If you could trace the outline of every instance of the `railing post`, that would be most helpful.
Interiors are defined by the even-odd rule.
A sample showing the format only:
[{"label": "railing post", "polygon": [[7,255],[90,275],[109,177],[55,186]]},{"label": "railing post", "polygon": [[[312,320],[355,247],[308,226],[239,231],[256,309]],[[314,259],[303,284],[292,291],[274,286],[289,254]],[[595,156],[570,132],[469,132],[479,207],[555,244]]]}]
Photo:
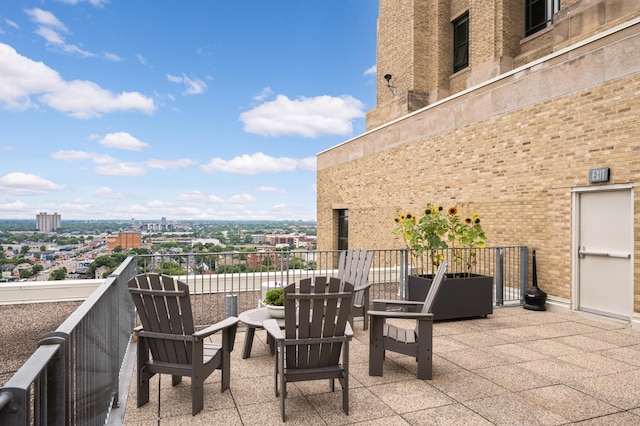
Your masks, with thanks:
[{"label": "railing post", "polygon": [[400,249],[400,277],[399,296],[398,294],[399,300],[406,300],[408,281],[409,268],[408,257],[408,249]]},{"label": "railing post", "polygon": [[227,294],[225,297],[225,318],[233,317],[237,317],[238,315],[237,299],[237,295],[233,294]]},{"label": "railing post", "polygon": [[520,277],[519,281],[520,287],[520,304],[524,304],[524,295],[528,287],[528,246],[520,246]]},{"label": "railing post", "polygon": [[35,419],[39,419],[34,423],[44,422],[40,424],[66,424],[69,417],[68,406],[69,373],[67,370],[68,342],[69,336],[61,332],[53,332],[46,335],[38,342],[38,346],[49,345],[59,345],[58,350],[47,366],[45,376],[44,392],[39,392],[35,397],[40,399],[35,406],[34,413]]},{"label": "railing post", "polygon": [[504,306],[504,246],[496,247],[495,281],[496,303],[495,301],[496,306]]}]

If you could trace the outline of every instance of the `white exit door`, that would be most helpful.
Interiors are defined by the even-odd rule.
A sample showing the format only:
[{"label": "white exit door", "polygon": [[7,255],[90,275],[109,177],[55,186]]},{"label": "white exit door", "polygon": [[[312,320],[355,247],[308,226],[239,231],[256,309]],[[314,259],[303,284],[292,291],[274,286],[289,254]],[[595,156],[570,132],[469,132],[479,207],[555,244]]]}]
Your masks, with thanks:
[{"label": "white exit door", "polygon": [[633,214],[632,191],[629,187],[623,189],[590,191],[577,193],[577,215],[578,227],[577,231],[578,283],[577,288],[578,298],[577,309],[612,317],[630,320],[633,313],[633,262],[632,258],[633,242]]}]

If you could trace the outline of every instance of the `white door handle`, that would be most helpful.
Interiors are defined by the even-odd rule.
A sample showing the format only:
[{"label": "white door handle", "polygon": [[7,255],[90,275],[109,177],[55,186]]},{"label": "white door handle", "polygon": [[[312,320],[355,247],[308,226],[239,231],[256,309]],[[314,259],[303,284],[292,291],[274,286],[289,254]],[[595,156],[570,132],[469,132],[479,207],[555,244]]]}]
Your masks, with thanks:
[{"label": "white door handle", "polygon": [[586,255],[593,256],[610,257],[617,258],[621,258],[630,259],[632,254],[628,253],[614,253],[604,252],[586,251],[584,245],[579,248],[578,254],[581,259],[585,258]]}]

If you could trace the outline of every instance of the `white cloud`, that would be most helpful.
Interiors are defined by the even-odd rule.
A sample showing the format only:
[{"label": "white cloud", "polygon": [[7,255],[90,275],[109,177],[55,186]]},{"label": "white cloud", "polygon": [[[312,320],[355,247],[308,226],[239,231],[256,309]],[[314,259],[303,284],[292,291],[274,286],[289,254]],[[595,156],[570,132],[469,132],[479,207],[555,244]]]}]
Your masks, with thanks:
[{"label": "white cloud", "polygon": [[199,202],[221,204],[239,204],[254,203],[258,200],[250,194],[239,194],[233,195],[226,199],[214,195],[208,194],[195,190],[196,191],[191,191],[180,194],[177,198],[178,201],[187,202]]},{"label": "white cloud", "polygon": [[201,166],[202,170],[208,173],[222,172],[233,173],[244,175],[254,175],[266,173],[286,172],[295,170],[300,167],[300,160],[284,157],[275,158],[259,152],[251,155],[246,154],[227,161],[219,158],[212,158],[209,163]]},{"label": "white cloud", "polygon": [[275,100],[267,102],[241,114],[239,118],[244,124],[244,130],[251,133],[267,136],[298,135],[309,138],[314,138],[324,134],[335,135],[349,135],[353,130],[352,120],[365,116],[364,103],[350,96],[333,97],[329,96],[320,96],[312,98],[301,98],[292,100],[284,95],[278,95]]},{"label": "white cloud", "polygon": [[0,145],[0,151],[4,151],[7,152],[15,150],[15,147],[10,145]]},{"label": "white cloud", "polygon": [[15,195],[41,195],[51,191],[56,191],[64,189],[64,185],[58,185],[53,182],[36,175],[17,172],[12,172],[0,178],[0,193],[5,193]]},{"label": "white cloud", "polygon": [[105,186],[100,186],[94,193],[96,196],[108,198],[113,199],[124,199],[131,198],[134,197],[130,194],[123,193],[114,191],[110,188]]},{"label": "white cloud", "polygon": [[98,174],[102,175],[115,176],[137,176],[145,174],[145,169],[141,165],[133,163],[122,162],[118,162],[119,163],[100,164],[95,167],[94,171]]},{"label": "white cloud", "polygon": [[33,8],[31,9],[26,9],[25,13],[37,24],[57,29],[64,32],[69,32],[65,25],[50,12],[44,10],[39,8]]},{"label": "white cloud", "polygon": [[282,193],[286,192],[282,189],[269,185],[263,185],[256,188],[255,189],[256,192],[273,193]]},{"label": "white cloud", "polygon": [[19,27],[17,23],[11,20],[7,19],[4,20],[6,24],[16,29],[19,29]]},{"label": "white cloud", "polygon": [[147,61],[145,57],[143,55],[139,54],[137,54],[136,57],[139,62],[143,65],[146,65]]},{"label": "white cloud", "polygon": [[103,52],[103,56],[108,60],[114,62],[121,62],[122,60],[122,58],[116,54],[109,52]]},{"label": "white cloud", "polygon": [[156,107],[152,99],[137,92],[124,92],[117,94],[108,91],[89,81],[74,80],[70,82],[64,81],[58,73],[41,62],[36,62],[19,54],[9,45],[0,43],[0,105],[10,109],[24,109],[38,106],[32,101],[32,96],[38,96],[37,100],[41,103],[76,118],[88,118],[99,117],[104,114],[119,111],[139,111],[149,114],[154,112]]},{"label": "white cloud", "polygon": [[314,157],[307,157],[300,160],[299,161],[299,168],[310,171],[314,171],[314,173],[317,169],[317,159],[314,155]]},{"label": "white cloud", "polygon": [[64,52],[78,54],[84,57],[89,57],[96,56],[92,53],[84,50],[76,45],[66,43],[62,33],[70,33],[65,25],[50,12],[37,8],[32,9],[26,9],[25,12],[38,26],[34,32],[44,38],[48,44],[60,49]]},{"label": "white cloud", "polygon": [[289,209],[289,208],[286,203],[281,203],[273,206],[272,209],[276,211],[285,211]]},{"label": "white cloud", "polygon": [[182,84],[186,87],[182,95],[195,95],[204,93],[208,85],[203,81],[199,79],[192,79],[184,74],[181,76],[175,76],[168,74],[166,76],[168,80],[174,83],[178,84]]},{"label": "white cloud", "polygon": [[143,175],[146,171],[145,167],[140,164],[120,161],[120,160],[106,154],[100,154],[82,151],[58,151],[51,154],[52,158],[59,160],[68,161],[91,160],[95,166],[93,170],[96,174],[111,176],[134,176]]},{"label": "white cloud", "polygon": [[115,94],[101,88],[97,84],[87,81],[74,80],[70,82],[63,82],[56,90],[41,95],[40,100],[54,109],[64,112],[73,117],[82,119],[99,117],[104,114],[119,111],[138,110],[149,114],[156,109],[152,99],[146,97],[136,92],[123,92],[119,94]]},{"label": "white cloud", "polygon": [[8,201],[10,200],[0,200],[0,209],[3,213],[10,212],[21,212],[27,208],[26,203],[18,200]]},{"label": "white cloud", "polygon": [[273,90],[269,87],[265,87],[259,94],[253,97],[253,99],[261,102],[270,97],[270,96],[274,94]]},{"label": "white cloud", "polygon": [[169,160],[151,159],[144,162],[149,168],[154,169],[175,169],[193,166],[193,165],[198,164],[194,160],[183,158],[184,159]]},{"label": "white cloud", "polygon": [[365,69],[364,75],[370,75],[377,74],[377,64],[374,65],[366,70]]},{"label": "white cloud", "polygon": [[89,159],[93,159],[96,154],[91,152],[71,150],[61,150],[51,154],[52,158],[59,160],[71,162],[71,161],[75,161]]},{"label": "white cloud", "polygon": [[133,151],[139,151],[149,146],[149,144],[145,142],[139,140],[128,133],[124,132],[116,132],[105,135],[103,139],[98,143],[109,148],[126,150]]},{"label": "white cloud", "polygon": [[191,191],[179,195],[177,198],[178,201],[199,202],[214,203],[223,203],[224,201],[223,199],[217,196],[203,193],[200,191]]},{"label": "white cloud", "polygon": [[42,37],[48,42],[52,44],[64,44],[64,40],[62,36],[58,32],[53,29],[45,27],[41,27],[36,30],[36,34],[40,35]]},{"label": "white cloud", "polygon": [[101,165],[106,165],[115,164],[121,161],[107,154],[99,154],[93,153],[92,157],[91,155],[91,160],[95,163]]},{"label": "white cloud", "polygon": [[86,1],[95,7],[103,8],[105,5],[109,3],[109,0],[59,0],[57,1],[71,5],[76,5],[84,1]]},{"label": "white cloud", "polygon": [[238,194],[231,197],[230,197],[228,201],[234,203],[253,203],[257,201],[256,198],[248,194]]}]

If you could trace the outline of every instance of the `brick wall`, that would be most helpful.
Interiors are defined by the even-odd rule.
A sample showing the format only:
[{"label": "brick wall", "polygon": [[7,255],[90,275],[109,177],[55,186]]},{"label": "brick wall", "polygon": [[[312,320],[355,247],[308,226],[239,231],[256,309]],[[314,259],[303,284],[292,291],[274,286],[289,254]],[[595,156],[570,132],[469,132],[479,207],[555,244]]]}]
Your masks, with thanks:
[{"label": "brick wall", "polygon": [[[349,240],[352,247],[379,248],[402,247],[402,242],[392,232],[395,216],[404,212],[419,213],[427,202],[457,206],[461,212],[478,211],[491,245],[525,244],[537,250],[538,278],[551,297],[571,298],[571,192],[574,187],[588,186],[587,173],[590,168],[611,167],[611,183],[634,183],[637,189],[640,180],[640,23],[604,38],[551,57],[543,63],[505,75],[499,80],[462,95],[454,96],[442,103],[318,155],[318,250],[334,249],[335,220],[333,208],[349,208]],[[636,255],[634,270],[636,311],[640,311],[640,257]],[[634,233],[640,236],[640,196],[634,194]],[[640,239],[636,238],[634,251],[640,254]]]},{"label": "brick wall", "polygon": [[[377,53],[377,106],[367,113],[367,131],[442,99],[545,56],[640,15],[640,0],[562,0],[562,9],[554,16],[554,25],[525,39],[524,0],[380,0]],[[469,12],[470,35],[469,46],[469,67],[453,75],[452,70],[453,37],[452,22],[461,15]],[[425,104],[408,104],[407,92],[419,93]],[[386,85],[384,74],[393,74],[392,84],[396,86],[396,99]]]}]

